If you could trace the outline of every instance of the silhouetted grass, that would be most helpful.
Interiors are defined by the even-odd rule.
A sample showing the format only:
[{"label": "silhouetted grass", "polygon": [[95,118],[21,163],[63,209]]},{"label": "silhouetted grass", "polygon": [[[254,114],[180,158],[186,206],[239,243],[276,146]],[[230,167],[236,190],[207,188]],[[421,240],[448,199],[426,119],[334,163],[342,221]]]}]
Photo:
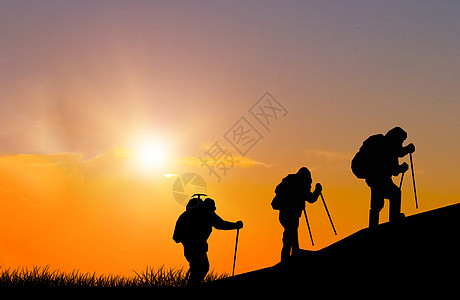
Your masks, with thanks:
[{"label": "silhouetted grass", "polygon": [[[135,278],[137,286],[142,287],[183,287],[187,284],[188,272],[183,269],[184,268],[176,269],[172,268],[168,269],[161,267],[156,270],[150,267],[147,267],[146,270],[139,273],[135,272],[136,276]],[[224,278],[229,276],[225,274],[218,275],[211,271],[206,277],[204,281],[208,282]]]},{"label": "silhouetted grass", "polygon": [[[189,273],[182,268],[178,269],[161,267],[157,269],[149,267],[139,273],[134,271],[135,276],[103,275],[96,275],[96,273],[81,273],[77,270],[70,273],[62,272],[58,270],[50,271],[49,266],[41,267],[34,267],[31,269],[23,268],[19,268],[11,270],[10,268],[5,269],[0,266],[0,287],[41,287],[86,288],[98,287],[101,288],[138,288],[145,287],[168,288],[178,288],[185,287]],[[216,275],[213,271],[205,277],[205,282],[227,277],[227,274]]]}]

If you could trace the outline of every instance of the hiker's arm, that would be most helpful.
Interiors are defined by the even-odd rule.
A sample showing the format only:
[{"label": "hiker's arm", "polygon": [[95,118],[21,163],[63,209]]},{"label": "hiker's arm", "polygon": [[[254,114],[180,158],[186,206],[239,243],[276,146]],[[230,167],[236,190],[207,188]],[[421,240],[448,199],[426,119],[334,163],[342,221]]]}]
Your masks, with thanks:
[{"label": "hiker's arm", "polygon": [[310,192],[308,198],[307,196],[307,200],[309,203],[313,203],[316,202],[322,190],[322,187],[320,183],[317,183],[315,187],[315,189],[311,194]]},{"label": "hiker's arm", "polygon": [[410,153],[416,152],[415,151],[415,145],[412,143],[410,143],[410,144],[404,147],[401,147],[400,154],[399,152],[398,157],[403,157]]},{"label": "hiker's arm", "polygon": [[407,162],[406,164],[405,162],[400,165],[398,165],[395,169],[394,167],[393,174],[391,175],[396,176],[397,176],[402,173],[405,173],[408,169],[409,168]]},{"label": "hiker's arm", "polygon": [[213,227],[219,230],[228,230],[239,229],[243,227],[243,225],[242,221],[235,222],[231,222],[223,220],[223,219],[216,214],[214,218],[214,220]]}]

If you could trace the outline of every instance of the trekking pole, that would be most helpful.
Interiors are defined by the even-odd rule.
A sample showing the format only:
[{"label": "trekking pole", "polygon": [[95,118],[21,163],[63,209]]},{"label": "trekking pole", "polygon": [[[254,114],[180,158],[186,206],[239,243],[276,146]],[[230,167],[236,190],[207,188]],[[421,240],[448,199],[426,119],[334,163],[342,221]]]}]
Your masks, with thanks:
[{"label": "trekking pole", "polygon": [[320,194],[320,195],[324,206],[326,211],[332,227],[335,234],[336,236],[337,234],[336,230],[335,228],[331,217],[329,212],[325,201],[323,195],[321,191]]},{"label": "trekking pole", "polygon": [[237,230],[236,238],[235,249],[233,263],[232,276],[234,276],[235,266],[236,261],[237,249],[238,242],[239,232],[239,227]]},{"label": "trekking pole", "polygon": [[418,205],[416,189],[415,181],[414,170],[413,164],[412,153],[410,153],[410,158],[411,170],[413,185],[415,199],[416,209],[418,209]]},{"label": "trekking pole", "polygon": [[306,211],[305,207],[304,210],[303,210],[306,221],[307,226],[309,233],[312,245],[313,247],[314,245],[313,239],[309,223],[306,212]]},{"label": "trekking pole", "polygon": [[405,172],[403,172],[401,176],[399,187],[400,191],[401,190],[404,177]]}]

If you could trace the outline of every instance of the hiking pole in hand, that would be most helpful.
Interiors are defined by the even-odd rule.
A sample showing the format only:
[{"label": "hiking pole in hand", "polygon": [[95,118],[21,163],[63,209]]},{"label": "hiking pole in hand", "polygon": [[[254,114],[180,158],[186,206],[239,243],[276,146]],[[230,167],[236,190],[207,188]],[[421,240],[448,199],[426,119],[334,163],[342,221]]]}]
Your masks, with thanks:
[{"label": "hiking pole in hand", "polygon": [[237,229],[236,238],[235,249],[233,263],[232,276],[234,276],[235,266],[236,261],[237,249],[238,242],[239,232],[239,228]]},{"label": "hiking pole in hand", "polygon": [[325,201],[323,195],[321,191],[320,194],[320,195],[324,206],[326,211],[332,227],[335,234],[336,236],[337,234],[336,230],[335,228],[331,217],[329,212]]},{"label": "hiking pole in hand", "polygon": [[416,189],[415,181],[414,170],[413,164],[412,153],[408,153],[410,154],[410,160],[411,170],[413,185],[415,199],[416,209],[418,209],[418,205]]},{"label": "hiking pole in hand", "polygon": [[405,172],[403,172],[401,176],[399,187],[400,191],[401,190],[404,177]]},{"label": "hiking pole in hand", "polygon": [[303,210],[306,221],[307,226],[309,233],[312,245],[313,247],[314,245],[314,244],[311,231],[309,223],[306,212],[306,211],[305,207]]}]

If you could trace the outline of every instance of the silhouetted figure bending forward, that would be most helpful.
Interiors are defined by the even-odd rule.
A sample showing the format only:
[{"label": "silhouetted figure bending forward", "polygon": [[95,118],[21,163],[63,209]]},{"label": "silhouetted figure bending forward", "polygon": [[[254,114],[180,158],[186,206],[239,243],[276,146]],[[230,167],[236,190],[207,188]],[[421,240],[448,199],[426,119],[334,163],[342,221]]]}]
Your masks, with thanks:
[{"label": "silhouetted figure bending forward", "polygon": [[395,127],[387,132],[385,135],[381,134],[374,135],[365,140],[359,151],[352,160],[352,169],[356,176],[364,179],[371,190],[371,200],[369,216],[369,228],[375,228],[379,223],[379,214],[384,205],[384,198],[389,199],[390,204],[389,217],[391,223],[399,223],[404,214],[401,214],[401,189],[393,183],[392,176],[396,176],[407,171],[408,167],[407,163],[399,164],[398,158],[406,155],[415,151],[415,147],[412,143],[404,147],[402,145],[407,138],[407,134],[401,127]]},{"label": "silhouetted figure bending forward", "polygon": [[214,200],[207,198],[204,201],[197,198],[192,198],[186,206],[186,211],[180,215],[176,223],[173,239],[176,243],[182,243],[184,248],[184,254],[190,266],[190,272],[187,285],[194,287],[200,286],[206,275],[209,270],[209,263],[207,255],[208,247],[207,240],[212,231],[212,227],[222,230],[226,230],[239,229],[243,227],[243,222],[239,221],[235,223],[226,221],[219,217],[215,212],[216,209]]},{"label": "silhouetted figure bending forward", "polygon": [[301,217],[302,212],[305,208],[305,201],[312,203],[316,202],[322,190],[321,184],[317,183],[314,191],[312,193],[311,190],[312,180],[310,171],[305,167],[301,167],[296,174],[290,174],[285,177],[275,190],[276,195],[272,202],[272,206],[275,210],[279,210],[279,220],[284,229],[283,238],[283,247],[281,253],[281,261],[284,262],[289,259],[292,250],[292,255],[296,254],[300,251],[298,237],[299,218]]}]

